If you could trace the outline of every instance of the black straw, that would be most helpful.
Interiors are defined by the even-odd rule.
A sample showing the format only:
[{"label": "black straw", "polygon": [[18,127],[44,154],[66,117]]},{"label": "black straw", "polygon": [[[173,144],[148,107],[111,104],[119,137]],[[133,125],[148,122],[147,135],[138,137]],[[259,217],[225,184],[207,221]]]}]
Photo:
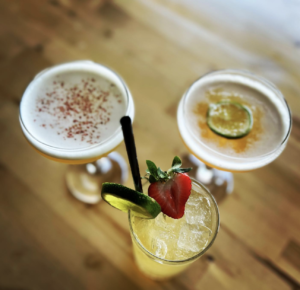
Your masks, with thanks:
[{"label": "black straw", "polygon": [[131,119],[129,116],[125,116],[121,118],[120,122],[122,126],[122,129],[128,157],[130,165],[134,183],[136,191],[143,192],[140,173],[137,158],[136,150],[133,132],[132,128]]}]

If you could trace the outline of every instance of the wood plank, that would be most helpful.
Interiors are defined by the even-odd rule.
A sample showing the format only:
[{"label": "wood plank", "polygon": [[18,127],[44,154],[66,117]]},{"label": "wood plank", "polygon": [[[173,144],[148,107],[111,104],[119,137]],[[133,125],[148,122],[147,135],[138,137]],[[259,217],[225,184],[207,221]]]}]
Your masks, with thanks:
[{"label": "wood plank", "polygon": [[23,50],[13,58],[1,63],[0,78],[0,90],[2,94],[2,99],[6,98],[17,102],[21,100],[22,95],[30,81],[31,81],[38,72],[52,65],[47,59],[45,59],[41,53],[41,47],[37,47],[33,48],[27,48]]},{"label": "wood plank", "polygon": [[[218,238],[210,251],[210,254],[214,260],[211,264],[211,272],[215,279],[222,285],[223,289],[253,289],[258,287],[261,289],[292,289],[290,285],[272,273],[272,271],[258,262],[256,258],[247,251],[247,247],[238,241],[235,236],[230,233],[227,228],[221,226]],[[197,289],[203,289],[202,281],[199,281],[197,285]],[[207,285],[208,281],[205,281],[205,286]],[[259,286],[257,284],[259,280]],[[213,289],[212,287],[207,289]]]},{"label": "wood plank", "polygon": [[0,287],[19,287],[23,289],[84,289],[92,289],[94,285],[102,285],[107,289],[139,289],[116,269],[93,247],[69,227],[41,202],[34,197],[29,189],[4,168],[0,166],[0,180],[2,188],[0,198],[1,231],[2,235],[1,244],[5,249],[1,254]]},{"label": "wood plank", "polygon": [[[202,58],[202,62],[211,64],[214,69],[227,68],[247,69],[272,81],[279,86],[290,104],[294,109],[294,113],[300,115],[299,105],[299,101],[296,95],[300,93],[299,81],[300,77],[297,64],[299,59],[299,54],[297,46],[290,48],[285,47],[282,40],[272,39],[268,33],[268,45],[266,45],[266,38],[262,36],[258,38],[257,35],[260,35],[261,29],[253,29],[257,19],[256,14],[251,15],[251,20],[249,20],[252,26],[248,24],[247,30],[241,32],[242,36],[247,35],[248,40],[240,35],[233,36],[232,26],[236,26],[230,17],[217,24],[218,28],[222,25],[223,29],[228,25],[231,27],[219,34],[217,29],[208,25],[202,20],[206,18],[205,11],[198,10],[197,17],[193,17],[193,13],[188,13],[182,17],[181,10],[178,14],[178,9],[168,9],[173,6],[168,4],[173,0],[163,1],[131,0],[129,3],[118,0],[114,1],[130,15],[139,22],[144,24],[150,27],[165,38],[172,41],[176,47],[181,47],[187,53],[191,54],[197,58]],[[217,16],[213,19],[214,23],[218,23],[216,20],[225,13],[220,9]],[[272,47],[280,48],[280,55],[272,53]],[[252,41],[253,45],[247,45],[247,41]],[[265,18],[262,16],[259,20],[264,22]],[[219,7],[222,3],[218,3],[215,7]],[[180,4],[183,8],[186,4]]]},{"label": "wood plank", "polygon": [[282,254],[282,257],[286,259],[292,265],[299,270],[300,268],[300,244],[294,241],[290,241],[284,250]]}]

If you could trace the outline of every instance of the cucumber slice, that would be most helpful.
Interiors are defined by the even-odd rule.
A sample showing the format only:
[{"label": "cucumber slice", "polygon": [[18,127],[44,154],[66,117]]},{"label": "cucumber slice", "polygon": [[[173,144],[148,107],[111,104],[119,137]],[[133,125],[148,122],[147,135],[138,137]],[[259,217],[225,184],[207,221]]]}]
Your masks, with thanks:
[{"label": "cucumber slice", "polygon": [[246,135],[251,131],[253,122],[252,115],[251,111],[246,107],[236,102],[228,101],[222,101],[214,104],[210,104],[207,114],[207,123],[210,129],[216,133],[224,137],[229,138],[240,138]]},{"label": "cucumber slice", "polygon": [[144,194],[126,187],[119,184],[113,183],[107,183],[102,183],[102,189],[101,193],[102,199],[112,206],[122,211],[126,212],[129,210],[133,211],[135,215],[140,217],[145,218],[151,219],[156,217],[161,211],[161,207],[154,199]]}]

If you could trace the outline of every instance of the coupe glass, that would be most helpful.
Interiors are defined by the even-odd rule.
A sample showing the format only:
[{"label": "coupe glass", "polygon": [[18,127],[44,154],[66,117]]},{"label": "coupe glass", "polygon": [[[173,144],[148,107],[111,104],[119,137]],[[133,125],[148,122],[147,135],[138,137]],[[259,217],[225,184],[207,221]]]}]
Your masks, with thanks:
[{"label": "coupe glass", "polygon": [[[222,199],[233,190],[233,177],[232,172],[244,172],[257,169],[268,164],[277,158],[285,148],[291,129],[291,114],[287,103],[282,94],[275,85],[268,81],[247,71],[235,70],[222,70],[209,73],[196,80],[187,90],[180,101],[177,112],[177,123],[183,141],[190,153],[183,158],[184,165],[193,167],[192,175],[198,180],[208,187],[218,201]],[[212,103],[224,100],[234,100],[239,97],[242,102],[247,102],[247,106],[260,113],[259,121],[254,118],[252,129],[247,136],[237,139],[229,139],[218,135],[212,132],[206,123],[207,108]],[[236,142],[243,142],[244,150],[236,150],[243,147],[235,147],[235,152],[232,146],[240,145]],[[222,91],[223,86],[231,89]],[[257,129],[260,123],[262,127]],[[202,118],[199,113],[202,112]],[[262,131],[257,133],[258,129]]]},{"label": "coupe glass", "polygon": [[[20,114],[19,116],[21,127],[26,138],[31,146],[42,155],[52,160],[64,163],[70,164],[66,173],[66,180],[68,188],[74,197],[83,202],[93,204],[99,202],[101,198],[101,184],[106,181],[119,183],[123,183],[127,178],[128,172],[126,163],[120,154],[114,151],[117,146],[122,142],[123,138],[122,130],[120,124],[115,130],[111,130],[108,137],[96,144],[88,144],[79,148],[68,148],[65,146],[53,146],[42,141],[37,134],[33,133],[32,126],[28,121],[28,111],[32,105],[30,95],[38,86],[43,88],[43,81],[52,76],[66,71],[71,73],[83,70],[95,74],[101,78],[107,79],[117,86],[126,105],[126,114],[133,119],[134,115],[134,103],[130,92],[127,86],[120,76],[110,69],[100,64],[87,60],[83,60],[57,65],[46,69],[39,73],[28,86],[23,95],[20,106]],[[118,121],[122,117],[124,115],[120,115]]]}]

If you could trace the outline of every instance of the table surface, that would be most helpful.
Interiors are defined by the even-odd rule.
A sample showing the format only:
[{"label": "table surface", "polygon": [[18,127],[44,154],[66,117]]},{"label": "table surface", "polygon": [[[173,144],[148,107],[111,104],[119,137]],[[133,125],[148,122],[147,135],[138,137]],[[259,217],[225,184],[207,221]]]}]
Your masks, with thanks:
[{"label": "table surface", "polygon": [[[300,4],[295,1],[272,1],[272,7],[265,1],[214,0],[210,1],[142,0],[116,1],[42,0],[0,0],[0,121],[1,134],[0,151],[0,290],[64,289],[300,289],[300,118],[300,32]],[[158,162],[162,168],[168,168],[173,156],[185,154],[186,150],[177,131],[176,118],[177,105],[185,89],[199,76],[209,71],[224,68],[247,69],[274,82],[284,94],[293,112],[293,129],[286,149],[279,158],[270,165],[252,172],[235,174],[235,188],[232,194],[220,204],[221,225],[217,239],[211,249],[189,269],[172,280],[157,283],[139,273],[134,263],[126,214],[113,209],[103,202],[93,206],[85,205],[74,199],[67,191],[64,178],[66,165],[53,162],[36,154],[23,138],[18,121],[18,107],[23,91],[36,73],[51,65],[76,59],[91,59],[111,67],[124,77],[132,93],[136,107],[134,129],[139,160],[149,159]],[[123,143],[117,150],[126,158],[125,147]],[[145,162],[140,162],[141,172],[145,170]],[[130,178],[125,184],[133,186]]]}]

